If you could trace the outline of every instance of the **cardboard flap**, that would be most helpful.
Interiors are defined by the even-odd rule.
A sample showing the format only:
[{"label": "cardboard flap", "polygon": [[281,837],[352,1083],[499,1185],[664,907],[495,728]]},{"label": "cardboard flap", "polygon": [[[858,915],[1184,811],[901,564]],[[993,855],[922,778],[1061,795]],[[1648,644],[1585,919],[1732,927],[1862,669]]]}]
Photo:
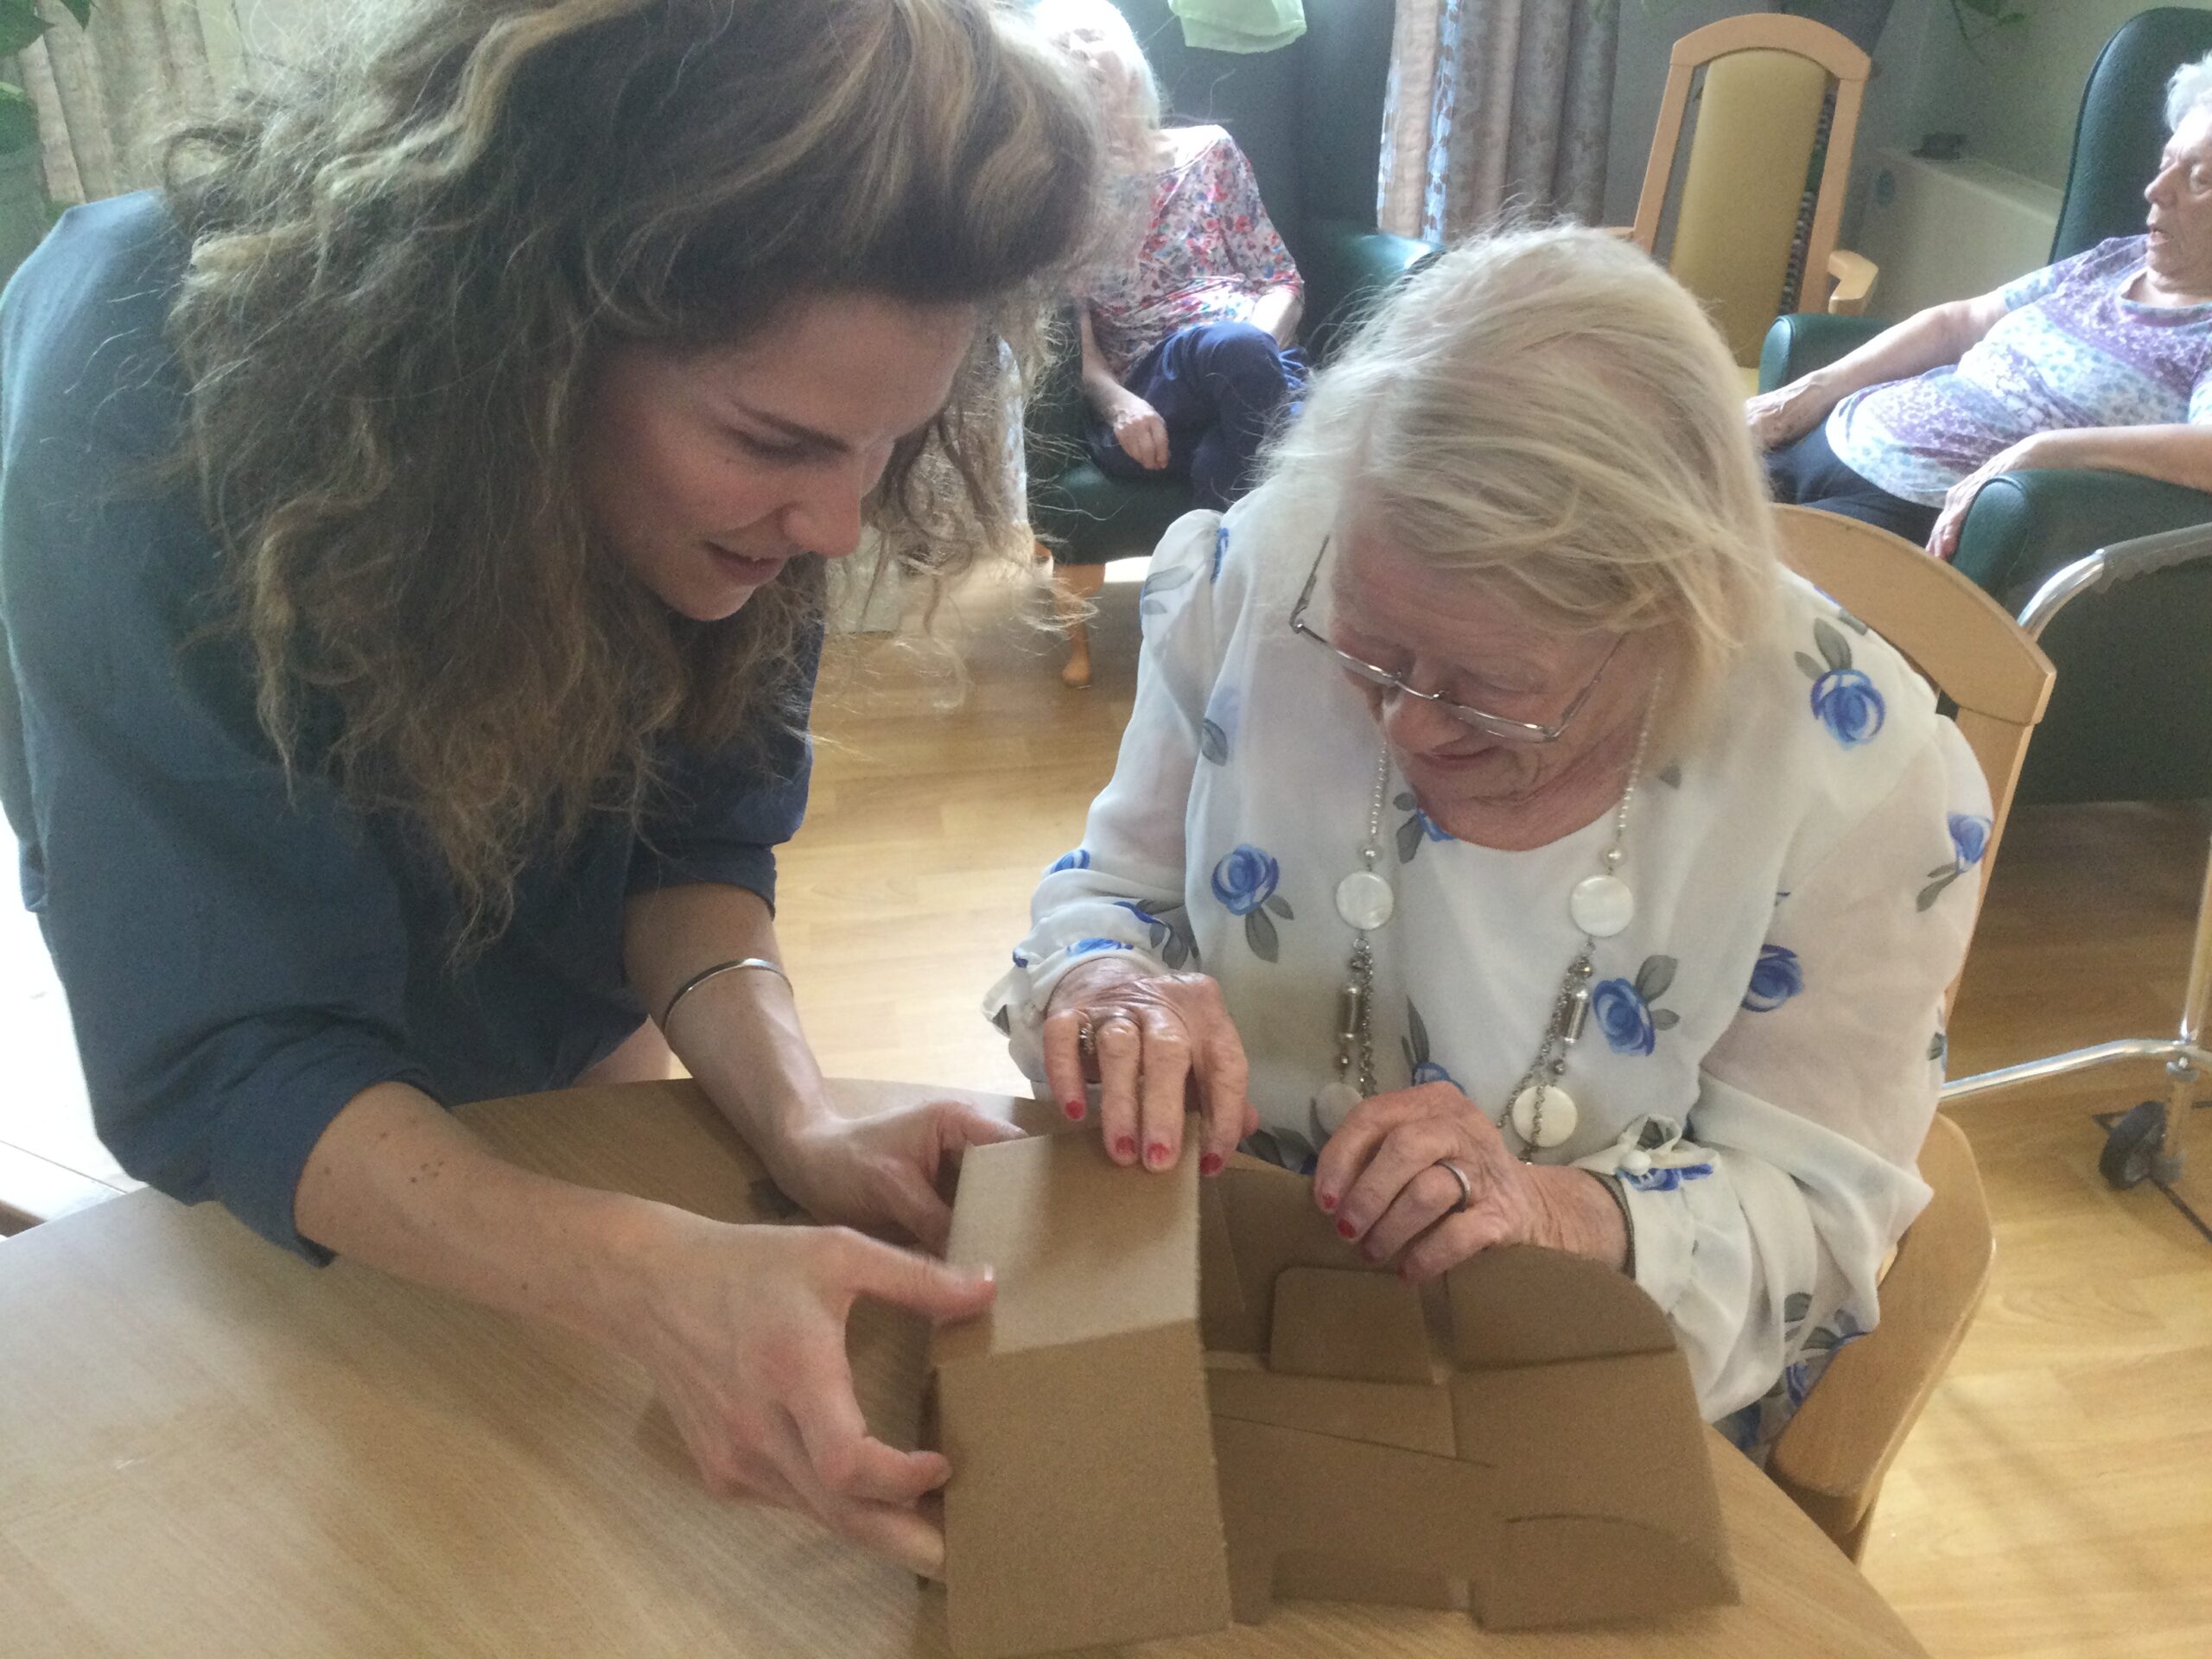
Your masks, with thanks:
[{"label": "cardboard flap", "polygon": [[1338,1236],[1333,1223],[1314,1205],[1311,1179],[1271,1166],[1239,1159],[1210,1183],[1218,1191],[1236,1273],[1246,1308],[1236,1348],[1241,1351],[1267,1352],[1271,1343],[1275,1280],[1286,1268],[1299,1267],[1333,1268],[1351,1272],[1385,1273],[1366,1262],[1353,1246]]},{"label": "cardboard flap", "polygon": [[1282,1270],[1275,1279],[1268,1363],[1278,1375],[1414,1384],[1439,1381],[1419,1289],[1392,1274],[1332,1268],[1291,1267]]},{"label": "cardboard flap", "polygon": [[1154,1172],[1115,1165],[1096,1135],[1065,1134],[971,1147],[963,1156],[946,1260],[958,1266],[990,1264],[998,1281],[993,1308],[985,1317],[939,1329],[932,1353],[940,1368],[982,1357],[1072,1344],[1135,1332],[1190,1324],[1198,1320],[1198,1178],[1192,1139],[1175,1170]]},{"label": "cardboard flap", "polygon": [[1339,1439],[1358,1440],[1443,1457],[1454,1456],[1456,1446],[1450,1396],[1443,1388],[1277,1375],[1260,1364],[1208,1363],[1208,1398],[1212,1417],[1298,1429]]},{"label": "cardboard flap", "polygon": [[1199,1287],[1202,1341],[1208,1351],[1260,1354],[1267,1346],[1265,1313],[1244,1293],[1231,1240],[1221,1179],[1199,1182],[1200,1226]]},{"label": "cardboard flap", "polygon": [[1672,1353],[1676,1346],[1673,1332],[1657,1305],[1627,1276],[1586,1257],[1532,1246],[1510,1246],[1484,1252],[1453,1268],[1447,1275],[1456,1363],[1463,1370],[1537,1364],[1639,1353]]}]

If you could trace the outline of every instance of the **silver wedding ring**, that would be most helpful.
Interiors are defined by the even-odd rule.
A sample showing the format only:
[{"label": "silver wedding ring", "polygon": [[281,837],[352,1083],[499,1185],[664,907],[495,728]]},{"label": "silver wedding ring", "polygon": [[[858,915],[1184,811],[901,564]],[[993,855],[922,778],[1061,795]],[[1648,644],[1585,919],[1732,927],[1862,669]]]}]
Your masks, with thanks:
[{"label": "silver wedding ring", "polygon": [[1452,1161],[1440,1160],[1433,1166],[1446,1172],[1458,1182],[1460,1192],[1459,1198],[1446,1213],[1453,1215],[1463,1213],[1471,1207],[1472,1196],[1471,1181],[1465,1173]]},{"label": "silver wedding ring", "polygon": [[1096,1033],[1091,1015],[1086,1012],[1080,1017],[1077,1036],[1079,1056],[1085,1060],[1094,1060],[1096,1057]]}]

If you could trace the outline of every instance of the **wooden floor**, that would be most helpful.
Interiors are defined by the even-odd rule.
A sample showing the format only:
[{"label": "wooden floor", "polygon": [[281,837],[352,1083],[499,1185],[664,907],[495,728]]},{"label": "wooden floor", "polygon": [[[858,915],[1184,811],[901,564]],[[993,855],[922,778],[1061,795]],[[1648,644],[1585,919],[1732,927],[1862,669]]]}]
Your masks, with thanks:
[{"label": "wooden floor", "polygon": [[[2094,1168],[2102,1138],[2091,1116],[2155,1092],[2156,1074],[2026,1091],[1960,1109],[1989,1185],[1999,1238],[1995,1279],[1982,1315],[1891,1478],[1867,1554],[1867,1572],[1937,1658],[2212,1654],[2212,1244],[2155,1188],[2112,1193]],[[831,1072],[1014,1089],[1021,1084],[977,1004],[1007,960],[1038,873],[1080,837],[1086,802],[1109,773],[1134,683],[1135,587],[1109,583],[1095,629],[1097,684],[1080,693],[1059,685],[1055,641],[1029,624],[1036,600],[1005,582],[973,586],[939,619],[937,648],[872,638],[839,645],[823,684],[816,790],[806,830],[785,857],[780,928],[810,1034]],[[2177,1014],[2211,812],[2193,809],[2102,808],[2023,812],[2010,831],[1951,1035],[1955,1075],[2113,1037],[2168,1034]],[[0,1138],[67,1147],[83,1132],[18,1100],[0,1106]],[[2186,1185],[2212,1221],[2212,1112],[2204,1112]]]}]

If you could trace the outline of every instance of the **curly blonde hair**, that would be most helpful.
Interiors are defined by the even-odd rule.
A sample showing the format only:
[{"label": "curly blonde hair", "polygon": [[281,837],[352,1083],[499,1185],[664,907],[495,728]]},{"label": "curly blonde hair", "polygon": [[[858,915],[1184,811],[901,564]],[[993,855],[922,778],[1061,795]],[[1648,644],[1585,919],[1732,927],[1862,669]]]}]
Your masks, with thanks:
[{"label": "curly blonde hair", "polygon": [[803,666],[822,612],[823,562],[803,557],[725,623],[691,623],[653,598],[595,543],[575,476],[580,395],[601,351],[616,343],[736,344],[802,297],[840,291],[982,308],[982,322],[951,408],[895,456],[873,505],[887,544],[913,566],[938,569],[1011,536],[1000,399],[1002,339],[1025,351],[1095,216],[1100,151],[1095,118],[1064,63],[990,0],[397,0],[353,9],[347,28],[287,85],[176,139],[168,153],[168,198],[191,251],[168,324],[190,389],[184,455],[226,562],[230,618],[251,649],[260,721],[287,766],[326,771],[359,807],[411,817],[448,868],[472,941],[495,937],[511,916],[517,874],[603,811],[640,821],[667,741],[713,747],[753,741],[804,715]]}]

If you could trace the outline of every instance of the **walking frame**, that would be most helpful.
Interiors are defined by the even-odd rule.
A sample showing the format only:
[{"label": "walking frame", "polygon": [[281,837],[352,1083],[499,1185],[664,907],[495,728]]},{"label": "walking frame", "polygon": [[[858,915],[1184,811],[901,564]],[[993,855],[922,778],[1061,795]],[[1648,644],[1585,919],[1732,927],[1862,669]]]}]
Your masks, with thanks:
[{"label": "walking frame", "polygon": [[[2146,1100],[2121,1116],[2111,1128],[2100,1167],[2107,1182],[2118,1188],[2133,1187],[2148,1175],[2164,1185],[2180,1178],[2186,1128],[2202,1074],[2212,1070],[2212,1054],[2202,1045],[2209,1002],[2212,1004],[2212,853],[2209,855],[2196,920],[2190,975],[2177,1035],[2169,1039],[2129,1039],[2107,1042],[1950,1081],[1941,1090],[1945,1105],[2018,1084],[2088,1071],[2108,1065],[2141,1061],[2163,1061],[2168,1083],[2164,1100]],[[2212,523],[2113,543],[2057,570],[2043,584],[2016,619],[2031,638],[2038,638],[2053,618],[2072,601],[2148,574],[2212,556]]]}]

